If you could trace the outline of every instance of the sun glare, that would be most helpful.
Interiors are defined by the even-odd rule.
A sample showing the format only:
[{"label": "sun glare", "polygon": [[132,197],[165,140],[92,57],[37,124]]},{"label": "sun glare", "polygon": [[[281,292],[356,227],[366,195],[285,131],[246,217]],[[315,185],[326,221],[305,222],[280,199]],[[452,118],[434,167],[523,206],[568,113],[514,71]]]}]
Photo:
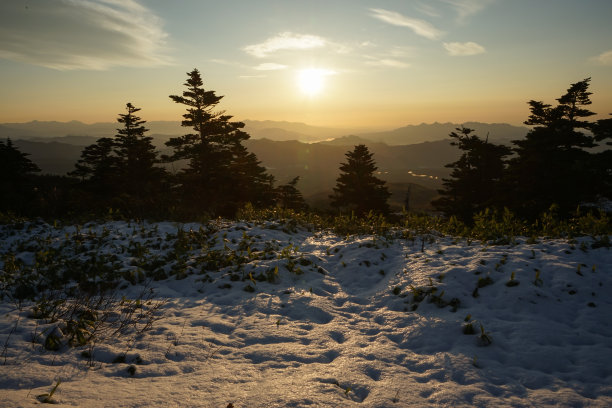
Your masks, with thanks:
[{"label": "sun glare", "polygon": [[314,96],[319,94],[323,91],[325,83],[326,77],[333,74],[333,71],[325,70],[325,69],[310,68],[298,71],[298,85],[301,91],[305,94],[310,96]]}]

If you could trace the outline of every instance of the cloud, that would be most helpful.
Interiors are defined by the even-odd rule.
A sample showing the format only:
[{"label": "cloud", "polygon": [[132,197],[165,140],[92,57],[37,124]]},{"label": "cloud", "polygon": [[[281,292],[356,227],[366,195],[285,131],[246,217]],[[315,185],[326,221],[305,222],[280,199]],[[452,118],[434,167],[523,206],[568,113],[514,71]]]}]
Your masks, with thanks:
[{"label": "cloud", "polygon": [[456,10],[457,14],[457,19],[461,22],[465,20],[468,17],[479,12],[493,2],[495,0],[441,0],[450,5]]},{"label": "cloud", "polygon": [[270,38],[259,44],[248,45],[242,49],[249,54],[259,58],[267,57],[270,54],[283,50],[300,50],[324,47],[328,43],[324,38],[314,35],[297,34],[289,32],[284,32]]},{"label": "cloud", "polygon": [[440,17],[440,15],[436,9],[429,4],[419,3],[418,3],[416,7],[416,10],[423,14],[427,15],[431,17],[436,17],[434,18]]},{"label": "cloud", "polygon": [[486,51],[484,47],[474,42],[467,42],[463,43],[457,42],[452,42],[448,43],[443,43],[445,48],[451,56],[470,56],[485,53]]},{"label": "cloud", "polygon": [[255,70],[265,71],[280,70],[286,69],[287,67],[286,65],[275,63],[263,63],[254,67]]},{"label": "cloud", "polygon": [[371,16],[392,25],[410,28],[415,34],[433,40],[437,39],[444,34],[444,33],[436,28],[428,22],[423,20],[410,18],[402,15],[399,13],[383,9],[369,9],[372,13]]},{"label": "cloud", "polygon": [[163,22],[151,11],[135,0],[29,0],[28,2],[12,1],[0,1],[0,58],[37,65],[60,70],[88,69],[103,70],[115,66],[152,66],[169,64],[170,60],[164,54],[164,41],[167,35],[161,27]]},{"label": "cloud", "polygon": [[393,59],[384,58],[382,59],[373,59],[369,61],[366,62],[367,65],[374,66],[386,67],[397,68],[406,68],[410,67],[410,64],[408,63]]},{"label": "cloud", "polygon": [[612,50],[604,52],[597,56],[592,58],[595,62],[601,65],[612,66]]}]

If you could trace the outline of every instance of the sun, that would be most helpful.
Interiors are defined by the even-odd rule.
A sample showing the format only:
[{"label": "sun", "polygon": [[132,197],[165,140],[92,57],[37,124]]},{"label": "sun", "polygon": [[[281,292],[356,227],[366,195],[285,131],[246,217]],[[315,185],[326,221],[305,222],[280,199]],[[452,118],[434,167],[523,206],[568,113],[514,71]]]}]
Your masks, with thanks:
[{"label": "sun", "polygon": [[323,91],[326,81],[326,77],[332,75],[333,71],[317,68],[309,68],[307,69],[303,69],[298,72],[298,85],[301,91],[305,94],[309,96],[314,96],[319,94]]}]

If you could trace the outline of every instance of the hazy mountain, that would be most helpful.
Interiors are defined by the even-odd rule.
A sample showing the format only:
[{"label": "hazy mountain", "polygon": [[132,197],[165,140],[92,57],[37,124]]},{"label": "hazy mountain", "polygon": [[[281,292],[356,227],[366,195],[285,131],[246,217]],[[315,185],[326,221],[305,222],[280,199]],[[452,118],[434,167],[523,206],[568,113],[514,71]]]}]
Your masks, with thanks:
[{"label": "hazy mountain", "polygon": [[[252,139],[245,142],[246,147],[255,154],[281,184],[296,176],[300,176],[298,187],[306,197],[316,201],[317,195],[321,200],[331,193],[339,173],[339,165],[346,160],[345,155],[353,146],[318,143],[309,144],[296,141],[288,141],[280,142],[263,139]],[[415,183],[433,190],[441,187],[441,178],[447,176],[449,172],[445,165],[457,159],[460,153],[456,147],[450,146],[449,141],[440,141],[402,146],[390,146],[380,143],[364,142],[373,154],[378,167],[378,176],[390,183]],[[393,199],[403,201],[405,192],[400,197],[393,197]]]},{"label": "hazy mountain", "polygon": [[27,157],[40,167],[42,174],[65,174],[70,171],[74,170],[75,164],[80,157],[83,146],[74,145],[65,143],[53,142],[40,142],[18,139],[13,141],[14,145],[21,151],[30,155]]},{"label": "hazy mountain", "polygon": [[329,145],[340,146],[354,146],[360,144],[370,144],[375,143],[371,140],[368,140],[356,135],[350,135],[342,137],[324,141],[318,143]]},{"label": "hazy mountain", "polygon": [[[461,125],[452,123],[436,123],[429,124],[410,125],[389,131],[357,134],[359,137],[378,142],[383,142],[389,145],[405,145],[438,140],[447,138],[449,134]],[[476,134],[485,139],[489,134],[489,140],[498,143],[507,143],[511,140],[520,139],[524,138],[529,129],[527,127],[498,123],[493,124],[474,122],[467,122],[462,125],[466,128],[474,129]]]},{"label": "hazy mountain", "polygon": [[[114,136],[120,124],[116,122],[103,122],[91,124],[87,124],[77,121],[64,122],[50,121],[32,121],[23,123],[6,123],[0,124],[0,137],[4,138],[8,137],[15,138],[55,138],[69,136],[90,136],[96,138]],[[185,133],[179,122],[171,121],[151,121],[146,123],[146,127],[149,129],[151,134],[155,133],[166,135],[177,135]]]},{"label": "hazy mountain", "polygon": [[[266,139],[278,141],[298,140],[304,142],[318,142],[325,141],[331,144],[358,144],[365,140],[393,145],[405,145],[447,139],[449,133],[461,125],[450,123],[440,123],[411,125],[388,131],[368,132],[358,129],[345,129],[311,126],[303,123],[276,121],[265,121],[245,120],[245,130],[250,134],[252,139]],[[42,140],[52,140],[58,142],[85,145],[90,144],[89,140],[116,135],[118,124],[114,122],[87,124],[77,121],[66,122],[44,121],[33,121],[25,123],[8,123],[0,124],[0,138]],[[464,126],[475,129],[478,135],[484,138],[489,134],[490,141],[505,142],[524,137],[528,130],[527,128],[503,124],[492,124],[468,122]],[[146,124],[149,134],[155,136],[157,145],[161,145],[170,137],[187,133],[189,129],[182,128],[179,121],[151,121]],[[94,139],[77,138],[87,136]],[[69,135],[72,139],[63,139]],[[362,141],[354,138],[359,137]]]},{"label": "hazy mountain", "polygon": [[245,126],[245,130],[255,139],[260,139],[264,138],[277,141],[299,140],[306,142],[311,142],[327,140],[340,137],[352,133],[359,132],[359,129],[351,129],[333,128],[313,126],[302,123],[281,121],[272,121],[268,120],[264,121],[248,120],[244,120]]},{"label": "hazy mountain", "polygon": [[85,136],[67,135],[69,136],[45,137],[40,137],[40,136],[28,138],[26,139],[32,142],[39,142],[46,143],[53,142],[85,147],[94,143],[99,139],[99,137],[93,136]]},{"label": "hazy mountain", "polygon": [[[331,193],[339,173],[339,165],[345,161],[345,154],[357,144],[367,144],[379,168],[379,177],[387,181],[393,194],[391,201],[398,207],[403,203],[408,185],[412,183],[422,187],[413,188],[415,208],[424,208],[449,172],[445,165],[456,160],[461,152],[450,144],[448,134],[460,125],[449,123],[440,123],[412,125],[385,132],[358,133],[345,129],[336,129],[311,126],[301,123],[246,120],[245,125],[251,137],[244,145],[254,153],[279,183],[286,183],[296,176],[301,177],[298,187],[309,202],[324,204]],[[67,122],[44,122],[34,121],[26,123],[10,123],[0,124],[0,138],[11,137],[22,151],[31,154],[30,158],[41,167],[43,173],[62,174],[72,170],[84,147],[93,143],[100,137],[109,137],[116,134],[117,123],[104,123],[86,124],[77,121]],[[477,134],[499,143],[524,137],[528,128],[501,124],[465,123],[464,126],[476,129]],[[163,143],[173,136],[186,133],[186,129],[181,127],[179,122],[165,121],[153,121],[146,123],[156,146],[164,153],[169,152]]]},{"label": "hazy mountain", "polygon": [[[250,151],[254,152],[262,163],[276,179],[278,183],[285,183],[297,176],[301,178],[298,186],[309,203],[324,202],[334,187],[339,173],[339,165],[346,160],[345,153],[352,150],[352,146],[321,143],[304,143],[296,141],[273,141],[265,139],[250,139],[244,143]],[[389,182],[394,194],[391,201],[399,205],[403,202],[408,183],[417,184],[428,190],[427,194],[417,195],[416,203],[416,207],[426,207],[428,197],[435,195],[435,189],[441,187],[441,178],[449,174],[444,165],[458,158],[459,151],[447,141],[432,142],[403,146],[392,146],[366,141],[379,167],[379,177]],[[23,152],[30,154],[29,158],[39,165],[43,173],[64,174],[74,169],[74,165],[79,158],[84,146],[54,141],[47,142],[17,139],[13,142]],[[62,140],[84,142],[83,138],[66,137]]]}]

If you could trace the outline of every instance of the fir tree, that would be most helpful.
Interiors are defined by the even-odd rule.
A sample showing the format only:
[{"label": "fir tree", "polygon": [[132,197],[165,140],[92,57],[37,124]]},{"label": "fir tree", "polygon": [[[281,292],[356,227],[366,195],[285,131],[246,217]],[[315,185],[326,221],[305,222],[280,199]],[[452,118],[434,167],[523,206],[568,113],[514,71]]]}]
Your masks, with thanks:
[{"label": "fir tree", "polygon": [[149,130],[143,125],[147,122],[134,114],[142,109],[134,107],[131,103],[126,103],[126,113],[119,115],[118,122],[125,125],[117,130],[114,152],[117,158],[117,174],[120,184],[120,194],[127,201],[124,206],[128,208],[133,212],[142,213],[157,205],[159,208],[161,197],[161,192],[165,186],[166,174],[163,168],[157,166],[158,161],[156,148],[152,143],[153,138],[144,134]]},{"label": "fir tree", "polygon": [[85,194],[80,198],[84,208],[96,208],[103,211],[108,207],[119,209],[128,215],[143,216],[154,208],[159,209],[167,173],[162,168],[155,166],[158,162],[156,150],[152,143],[152,138],[144,135],[149,130],[144,127],[145,121],[134,114],[141,110],[130,103],[126,103],[126,113],[120,114],[117,121],[124,126],[118,129],[114,138],[107,137],[98,139],[95,143],[85,148],[75,166],[75,170],[69,174],[81,179],[81,188]]},{"label": "fir tree", "polygon": [[23,213],[28,206],[35,195],[33,182],[34,173],[40,172],[40,168],[28,158],[28,154],[21,152],[18,148],[14,146],[12,141],[9,137],[6,142],[0,141],[0,197],[0,211],[10,211],[19,213]]},{"label": "fir tree", "polygon": [[301,177],[297,176],[287,183],[279,186],[275,188],[276,198],[276,205],[284,209],[291,209],[300,211],[307,209],[307,205],[301,193],[296,186],[300,178]]},{"label": "fir tree", "polygon": [[85,147],[81,153],[81,157],[75,165],[75,170],[68,174],[79,178],[86,189],[98,193],[102,196],[108,196],[113,194],[117,181],[117,176],[118,166],[117,159],[114,153],[115,143],[113,139],[109,137],[99,138],[94,144]]},{"label": "fir tree", "polygon": [[353,150],[346,153],[347,162],[340,165],[341,173],[334,188],[334,194],[330,196],[332,206],[342,210],[352,211],[357,215],[364,215],[371,211],[385,214],[389,212],[388,199],[390,195],[384,181],[377,178],[374,174],[377,168],[370,152],[365,145],[356,145]]},{"label": "fir tree", "polygon": [[214,214],[233,215],[236,209],[247,202],[259,205],[271,200],[272,176],[267,174],[255,155],[247,151],[241,144],[250,137],[243,129],[244,123],[231,121],[232,116],[225,115],[223,111],[214,111],[222,98],[213,91],[205,91],[199,70],[195,69],[187,74],[186,89],[181,96],[171,94],[172,101],[187,106],[187,111],[183,116],[182,126],[192,128],[195,132],[171,139],[166,144],[174,149],[174,153],[166,159],[171,161],[188,160],[187,167],[178,174],[179,193],[183,209],[192,214],[208,211]]},{"label": "fir tree", "polygon": [[504,172],[504,157],[509,155],[511,151],[509,147],[488,143],[488,137],[484,140],[476,135],[472,135],[473,130],[466,128],[458,128],[457,132],[453,132],[449,135],[453,140],[450,145],[457,146],[463,153],[457,162],[445,166],[452,169],[449,179],[443,179],[444,189],[438,191],[442,197],[432,202],[435,208],[447,214],[456,216],[463,221],[468,222],[472,220],[473,215],[489,207],[498,207],[502,180]]},{"label": "fir tree", "polygon": [[602,142],[604,146],[608,146],[607,149],[593,155],[593,162],[594,172],[592,178],[593,192],[593,196],[610,199],[612,199],[612,150],[609,146],[612,146],[612,118],[602,119],[597,121],[592,128],[596,142]]},{"label": "fir tree", "polygon": [[585,107],[591,104],[589,88],[590,77],[571,85],[563,96],[557,99],[558,103],[556,107],[533,100],[529,102],[531,114],[525,124],[535,126],[527,135],[525,139],[513,141],[515,156],[509,163],[508,180],[509,202],[513,209],[523,216],[530,218],[534,218],[554,204],[558,206],[562,214],[567,214],[576,209],[581,201],[590,199],[593,193],[589,180],[592,175],[591,156],[585,149],[594,146],[593,137],[584,131],[591,129],[591,123],[583,119],[595,114]]}]

